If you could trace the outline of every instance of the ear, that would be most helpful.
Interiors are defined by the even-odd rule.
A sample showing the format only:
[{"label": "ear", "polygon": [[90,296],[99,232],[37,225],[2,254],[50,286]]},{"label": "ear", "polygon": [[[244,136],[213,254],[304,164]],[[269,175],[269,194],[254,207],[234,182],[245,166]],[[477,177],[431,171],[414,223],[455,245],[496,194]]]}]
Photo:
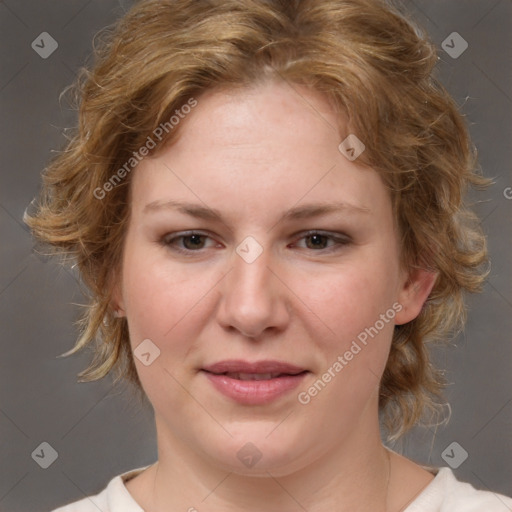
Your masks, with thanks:
[{"label": "ear", "polygon": [[398,302],[402,305],[402,309],[396,314],[395,319],[396,325],[400,325],[405,324],[413,320],[418,316],[434,285],[437,278],[437,272],[432,271],[420,268],[412,268],[406,274],[399,292],[398,298]]}]

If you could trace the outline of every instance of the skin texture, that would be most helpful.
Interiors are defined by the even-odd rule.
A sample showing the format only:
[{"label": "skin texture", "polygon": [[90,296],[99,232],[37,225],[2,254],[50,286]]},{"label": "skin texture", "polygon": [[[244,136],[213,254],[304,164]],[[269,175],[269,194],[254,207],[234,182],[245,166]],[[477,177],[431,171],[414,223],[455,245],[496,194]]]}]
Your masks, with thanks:
[{"label": "skin texture", "polygon": [[[254,511],[326,511],[401,510],[433,477],[428,471],[382,447],[378,422],[378,385],[387,360],[394,326],[416,318],[434,283],[435,275],[422,270],[406,271],[400,267],[398,236],[395,230],[389,194],[376,172],[348,160],[337,147],[350,132],[347,128],[340,139],[337,116],[322,96],[308,89],[272,81],[250,89],[208,92],[198,98],[198,105],[183,122],[177,142],[140,163],[133,175],[131,214],[114,306],[127,318],[133,348],[148,338],[160,349],[160,356],[148,367],[135,360],[141,381],[155,412],[160,461],[127,484],[128,489],[145,510]],[[309,370],[301,387],[265,405],[240,405],[215,390],[200,368],[225,359],[282,360]],[[297,393],[308,389],[351,345],[352,341],[397,302],[402,308],[307,405],[299,403]],[[320,203],[352,204],[325,216],[281,219],[289,209]],[[163,204],[177,200],[220,211],[223,221],[196,218]],[[251,264],[237,254],[236,247],[250,235],[264,250]],[[249,441],[263,454],[257,464],[248,469],[236,454]],[[191,229],[207,236],[193,240],[173,237]],[[334,238],[306,236],[311,229]]]}]

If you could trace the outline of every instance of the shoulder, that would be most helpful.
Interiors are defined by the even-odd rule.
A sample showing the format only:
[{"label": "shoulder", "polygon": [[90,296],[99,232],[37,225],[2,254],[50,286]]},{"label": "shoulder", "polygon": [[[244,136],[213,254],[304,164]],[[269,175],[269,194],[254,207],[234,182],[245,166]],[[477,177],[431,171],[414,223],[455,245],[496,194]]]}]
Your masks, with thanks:
[{"label": "shoulder", "polygon": [[117,476],[110,481],[105,489],[98,494],[86,497],[80,500],[56,509],[51,512],[98,512],[99,509],[103,512],[143,512],[143,510],[135,501],[128,491],[124,482],[135,476],[147,468],[140,468],[122,474]]},{"label": "shoulder", "polygon": [[60,507],[51,512],[91,512],[101,510],[105,512],[110,512],[111,509],[108,506],[108,494],[111,494],[112,486],[120,476],[118,476],[109,483],[108,487],[98,494],[93,496],[89,496],[73,503]]},{"label": "shoulder", "polygon": [[434,479],[411,504],[407,508],[405,512],[480,512],[484,510],[487,512],[512,512],[512,499],[503,495],[489,491],[477,490],[470,484],[457,480],[451,469],[445,467],[440,469]]}]

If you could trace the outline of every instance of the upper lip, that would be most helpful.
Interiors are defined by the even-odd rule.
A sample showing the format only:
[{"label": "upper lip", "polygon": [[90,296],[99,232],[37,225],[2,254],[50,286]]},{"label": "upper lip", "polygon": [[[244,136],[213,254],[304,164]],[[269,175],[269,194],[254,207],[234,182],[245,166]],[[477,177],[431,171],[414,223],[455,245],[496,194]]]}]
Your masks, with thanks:
[{"label": "upper lip", "polygon": [[306,371],[304,368],[284,362],[275,360],[267,360],[254,362],[250,362],[242,360],[224,360],[202,368],[202,369],[211,373],[219,374],[228,373],[262,374],[272,373],[287,374],[295,375]]}]

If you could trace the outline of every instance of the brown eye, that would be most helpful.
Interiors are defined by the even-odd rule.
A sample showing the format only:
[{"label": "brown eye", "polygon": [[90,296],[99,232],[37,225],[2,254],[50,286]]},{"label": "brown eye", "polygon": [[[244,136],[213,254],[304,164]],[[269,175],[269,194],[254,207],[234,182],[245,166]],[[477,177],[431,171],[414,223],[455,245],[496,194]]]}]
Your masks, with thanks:
[{"label": "brown eye", "polygon": [[351,238],[347,235],[340,233],[328,233],[313,231],[304,234],[295,245],[300,248],[311,250],[315,252],[321,252],[319,251],[329,252],[338,250],[351,243]]},{"label": "brown eye", "polygon": [[203,248],[205,240],[207,237],[203,235],[195,234],[181,237],[178,237],[182,239],[184,247],[189,250],[199,249]]},{"label": "brown eye", "polygon": [[314,234],[306,237],[304,238],[310,242],[306,242],[306,246],[310,249],[323,249],[327,247],[327,242],[328,244],[329,237],[319,234]]},{"label": "brown eye", "polygon": [[202,233],[190,232],[191,233],[173,234],[169,234],[162,238],[161,244],[176,252],[187,253],[198,252],[203,249],[206,249],[215,245],[215,243],[210,236]]}]

